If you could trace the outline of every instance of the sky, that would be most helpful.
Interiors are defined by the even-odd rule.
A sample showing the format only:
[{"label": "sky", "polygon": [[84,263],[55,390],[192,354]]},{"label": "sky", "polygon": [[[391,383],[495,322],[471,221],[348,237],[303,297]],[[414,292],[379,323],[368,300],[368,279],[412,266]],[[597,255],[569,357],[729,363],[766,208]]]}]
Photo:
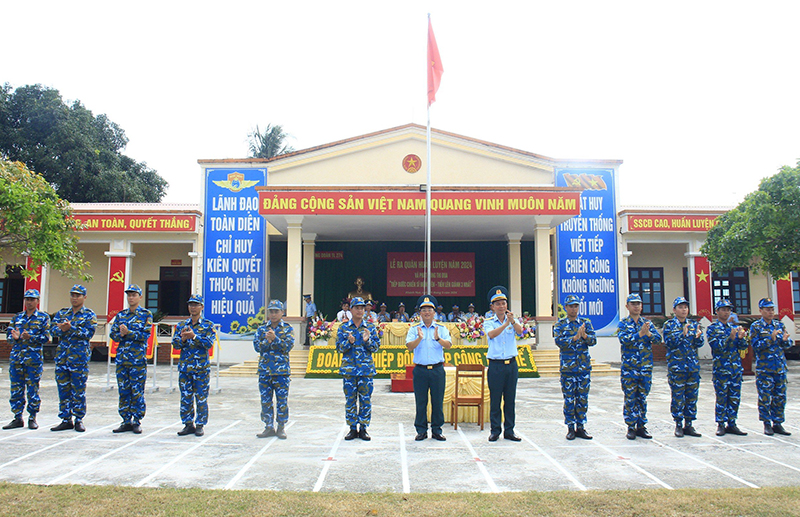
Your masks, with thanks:
[{"label": "sky", "polygon": [[620,206],[734,206],[783,165],[795,166],[800,158],[800,39],[797,32],[799,1],[525,1],[281,2],[257,1],[21,2],[0,0],[4,42],[0,81],[15,87],[39,83],[59,90],[66,101],[79,100],[96,115],[103,113],[123,128],[130,141],[124,153],[155,168],[170,184],[165,203],[200,203],[200,159],[247,157],[247,136],[257,125],[280,124],[292,137],[288,143],[298,150],[409,123],[426,124],[426,32],[429,12],[445,71],[431,114],[431,127],[555,158],[620,159]]}]

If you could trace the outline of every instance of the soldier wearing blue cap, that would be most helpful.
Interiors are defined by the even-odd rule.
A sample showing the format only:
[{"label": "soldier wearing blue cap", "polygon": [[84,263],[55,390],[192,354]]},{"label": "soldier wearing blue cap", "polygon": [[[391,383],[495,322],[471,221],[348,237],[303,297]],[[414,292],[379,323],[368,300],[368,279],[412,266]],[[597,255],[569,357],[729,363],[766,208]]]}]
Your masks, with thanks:
[{"label": "soldier wearing blue cap", "polygon": [[555,326],[553,330],[555,341],[560,350],[560,377],[562,392],[564,400],[564,413],[565,423],[568,427],[567,439],[573,441],[576,437],[589,440],[593,438],[585,431],[586,416],[591,376],[591,359],[588,348],[597,344],[596,335],[590,320],[579,316],[580,308],[580,298],[575,295],[569,295],[564,302],[564,306],[567,316],[559,321]]},{"label": "soldier wearing blue cap", "polygon": [[116,315],[112,324],[110,334],[111,339],[119,343],[115,362],[119,396],[119,413],[122,419],[122,424],[111,432],[118,433],[131,431],[136,434],[142,434],[140,423],[145,414],[146,408],[144,393],[147,373],[146,352],[152,329],[153,319],[150,311],[140,306],[142,298],[142,290],[137,284],[131,284],[125,290],[128,307]]},{"label": "soldier wearing blue cap", "polygon": [[[278,300],[271,300],[267,306],[268,320],[258,328],[253,341],[254,347],[260,356],[258,369],[259,377],[259,387],[261,403],[261,418],[265,425],[265,429],[256,436],[260,438],[276,436],[280,439],[286,439],[285,425],[288,421],[288,395],[291,371],[290,367],[289,354],[294,344],[294,336],[292,326],[282,320],[284,309],[283,303]],[[273,424],[273,419],[277,421],[277,430]],[[273,409],[273,393],[275,402],[276,409]]]},{"label": "soldier wearing blue cap", "polygon": [[440,441],[446,440],[442,433],[444,423],[443,400],[446,382],[443,349],[449,349],[452,345],[448,329],[442,324],[435,321],[436,298],[431,295],[422,295],[417,303],[421,321],[412,325],[406,337],[406,347],[414,353],[414,364],[413,381],[416,411],[415,417],[416,441],[427,439],[428,420],[427,415],[428,398],[430,392],[431,410],[430,425],[433,439]]},{"label": "soldier wearing blue cap", "polygon": [[23,427],[22,413],[25,408],[27,394],[28,428],[37,429],[36,415],[40,408],[39,386],[43,368],[42,346],[49,341],[50,318],[47,313],[37,310],[40,295],[37,289],[29,289],[24,292],[24,309],[11,320],[7,329],[7,341],[12,346],[9,358],[10,404],[15,418],[2,429],[11,429]]},{"label": "soldier wearing blue cap", "polygon": [[475,307],[473,303],[470,303],[467,308],[467,312],[462,314],[462,319],[465,320],[465,321],[479,316],[480,315],[475,312]]},{"label": "soldier wearing blue cap", "polygon": [[704,343],[702,329],[698,322],[688,319],[689,309],[689,302],[683,297],[677,297],[673,303],[674,317],[665,323],[663,329],[668,367],[668,380],[671,390],[671,412],[676,425],[674,433],[676,437],[690,436],[697,437],[701,436],[693,427],[692,423],[696,418],[696,408],[698,396],[700,377],[700,368],[698,350]]},{"label": "soldier wearing blue cap", "polygon": [[375,325],[364,321],[365,302],[362,298],[356,297],[351,300],[352,319],[340,326],[337,333],[336,348],[342,355],[340,373],[343,377],[343,389],[346,400],[345,416],[347,425],[351,428],[344,440],[352,440],[358,437],[367,442],[371,439],[367,431],[371,418],[371,395],[373,391],[373,378],[376,373],[372,354],[380,348],[380,340]]},{"label": "soldier wearing blue cap", "polygon": [[443,306],[439,303],[436,308],[435,316],[435,320],[438,322],[447,322],[447,316],[443,311]]},{"label": "soldier wearing blue cap", "polygon": [[626,436],[629,440],[634,440],[637,436],[646,439],[652,438],[646,428],[647,397],[651,389],[653,364],[652,345],[661,341],[661,336],[652,322],[642,317],[642,298],[637,294],[632,294],[627,297],[626,307],[630,315],[619,322],[618,329],[618,339],[621,345],[621,384],[624,395],[623,417],[628,428]]},{"label": "soldier wearing blue cap", "polygon": [[785,356],[785,349],[791,347],[793,343],[783,323],[775,318],[775,306],[772,300],[768,298],[759,300],[759,310],[762,318],[753,323],[750,328],[750,337],[755,357],[756,373],[756,385],[758,393],[758,403],[759,419],[763,422],[765,435],[771,436],[776,433],[782,435],[791,435],[783,428],[786,393],[787,367]]},{"label": "soldier wearing blue cap", "polygon": [[459,306],[455,303],[452,307],[452,311],[447,315],[448,322],[457,322],[462,321],[463,314],[460,310]]},{"label": "soldier wearing blue cap", "polygon": [[185,427],[176,434],[180,436],[190,435],[203,436],[208,419],[208,400],[210,373],[209,351],[213,345],[216,337],[215,325],[203,316],[204,301],[201,295],[193,293],[187,301],[190,317],[177,325],[172,340],[172,347],[180,352],[178,367],[181,399],[180,406],[180,418]]},{"label": "soldier wearing blue cap", "polygon": [[379,323],[390,322],[392,321],[391,314],[387,312],[387,307],[385,303],[381,303],[379,307],[379,311],[377,314],[377,319]]},{"label": "soldier wearing blue cap", "polygon": [[405,306],[402,302],[398,305],[398,309],[394,316],[394,320],[398,322],[409,322],[410,319],[408,313],[405,312]]},{"label": "soldier wearing blue cap", "polygon": [[91,355],[90,341],[95,333],[97,322],[96,313],[85,306],[87,291],[83,285],[75,284],[70,291],[70,307],[61,309],[53,316],[51,324],[51,335],[59,340],[55,360],[55,377],[58,387],[59,401],[59,417],[63,420],[50,431],[59,431],[73,429],[78,432],[85,432],[85,426],[83,422],[86,412],[86,402],[85,393],[89,370],[89,362]]},{"label": "soldier wearing blue cap", "polygon": [[[496,286],[489,290],[488,297],[495,315],[484,322],[484,330],[488,338],[487,358],[489,362],[487,380],[490,393],[490,423],[491,427],[489,441],[497,441],[502,431],[506,440],[521,441],[520,437],[514,433],[515,421],[515,400],[518,375],[516,333],[523,333],[523,328],[515,319],[513,314],[508,308],[508,290],[502,286]],[[504,429],[502,420],[505,416]]]},{"label": "soldier wearing blue cap", "polygon": [[720,299],[715,305],[717,320],[708,327],[706,334],[713,355],[712,378],[716,396],[715,419],[718,425],[716,436],[722,436],[728,434],[743,436],[747,434],[739,429],[736,423],[741,393],[742,375],[743,371],[740,352],[747,350],[746,331],[740,326],[735,326],[730,323],[730,316],[733,305],[728,299]]}]

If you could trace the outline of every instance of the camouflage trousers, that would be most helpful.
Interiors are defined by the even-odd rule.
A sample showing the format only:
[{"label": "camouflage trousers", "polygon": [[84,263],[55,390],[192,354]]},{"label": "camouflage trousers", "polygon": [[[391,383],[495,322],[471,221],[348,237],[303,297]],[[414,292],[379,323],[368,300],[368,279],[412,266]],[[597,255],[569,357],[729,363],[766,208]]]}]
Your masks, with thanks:
[{"label": "camouflage trousers", "polygon": [[774,424],[780,424],[784,422],[784,411],[786,403],[786,373],[780,373],[762,372],[756,371],[756,384],[758,395],[758,411],[760,420]]},{"label": "camouflage trousers", "polygon": [[716,396],[715,413],[715,421],[718,423],[728,423],[735,422],[737,417],[740,402],[742,378],[741,372],[734,373],[722,371],[720,372],[714,372],[712,378]]},{"label": "camouflage trousers", "polygon": [[373,390],[373,378],[370,376],[343,376],[343,389],[346,400],[345,415],[347,424],[351,429],[355,429],[359,424],[363,427],[367,427],[371,419],[371,397]]},{"label": "camouflage trousers", "polygon": [[[206,425],[208,421],[208,402],[210,371],[209,367],[184,371],[179,371],[179,387],[181,396],[180,409],[180,416],[181,420],[184,425],[192,423],[199,425]],[[195,417],[195,405],[196,407],[196,420]]]},{"label": "camouflage trousers", "polygon": [[[265,424],[266,427],[273,427],[273,418],[280,424],[284,424],[288,422],[288,394],[290,382],[290,375],[269,375],[264,371],[259,371],[259,387],[261,402],[261,419]],[[275,399],[276,411],[273,407],[273,393]]]},{"label": "camouflage trousers", "polygon": [[586,422],[586,416],[588,405],[588,399],[591,377],[591,372],[587,372],[561,373],[560,379],[561,383],[561,388],[564,400],[564,416],[566,425],[574,425],[583,426]]},{"label": "camouflage trousers", "polygon": [[139,424],[145,413],[146,409],[144,393],[147,374],[147,368],[146,364],[138,365],[125,365],[117,364],[116,369],[116,373],[119,396],[119,406],[118,410],[123,422],[130,423]]},{"label": "camouflage trousers", "polygon": [[700,377],[699,372],[678,372],[668,371],[668,380],[671,391],[671,412],[673,419],[677,422],[685,421],[687,426],[696,419],[697,413],[696,409],[697,405]]},{"label": "camouflage trousers", "polygon": [[621,369],[621,385],[624,395],[624,400],[623,415],[626,425],[631,426],[644,426],[647,422],[646,414],[647,410],[647,397],[650,391],[652,383],[652,370],[641,370]]},{"label": "camouflage trousers", "polygon": [[23,362],[11,361],[8,366],[10,381],[10,400],[11,410],[15,417],[21,417],[25,404],[27,394],[27,410],[30,415],[34,416],[39,412],[40,406],[39,386],[44,366],[40,363],[27,364]]},{"label": "camouflage trousers", "polygon": [[63,421],[74,417],[76,421],[82,421],[86,413],[86,399],[85,394],[88,375],[88,363],[72,364],[57,364],[55,368],[55,379],[57,384],[59,399],[59,416]]}]

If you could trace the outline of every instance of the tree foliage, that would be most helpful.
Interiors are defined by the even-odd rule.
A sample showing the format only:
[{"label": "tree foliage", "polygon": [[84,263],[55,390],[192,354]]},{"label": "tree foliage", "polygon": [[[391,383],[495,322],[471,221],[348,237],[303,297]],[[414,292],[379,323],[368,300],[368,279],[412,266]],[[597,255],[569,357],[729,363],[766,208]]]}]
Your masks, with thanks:
[{"label": "tree foliage", "polygon": [[159,202],[166,193],[167,182],[144,162],[140,163],[121,153],[129,141],[123,130],[103,114],[96,116],[77,100],[67,106],[57,90],[38,85],[21,86],[12,92],[10,85],[6,84],[0,90],[0,156],[15,161],[19,161],[43,176],[53,186],[60,197],[71,202]]},{"label": "tree foliage", "polygon": [[257,125],[253,132],[248,135],[250,152],[250,157],[257,158],[273,158],[273,157],[294,152],[294,148],[285,144],[285,140],[291,136],[284,131],[281,125],[268,125],[262,133]]},{"label": "tree foliage", "polygon": [[[44,177],[31,171],[22,162],[11,162],[0,158],[0,251],[9,251],[15,255],[29,254],[35,267],[45,264],[49,267],[71,277],[80,277],[86,280],[91,278],[85,271],[88,266],[84,259],[83,253],[78,249],[78,239],[74,231],[80,229],[80,223],[71,217],[72,211],[70,205],[59,197]],[[33,271],[23,271],[23,275],[29,276]]]},{"label": "tree foliage", "polygon": [[776,175],[762,180],[757,191],[750,193],[737,207],[720,217],[716,226],[709,231],[707,240],[700,250],[708,257],[715,271],[728,271],[738,267],[750,267],[757,271],[768,272],[774,279],[782,278],[800,267],[800,160],[796,167],[783,166]]}]

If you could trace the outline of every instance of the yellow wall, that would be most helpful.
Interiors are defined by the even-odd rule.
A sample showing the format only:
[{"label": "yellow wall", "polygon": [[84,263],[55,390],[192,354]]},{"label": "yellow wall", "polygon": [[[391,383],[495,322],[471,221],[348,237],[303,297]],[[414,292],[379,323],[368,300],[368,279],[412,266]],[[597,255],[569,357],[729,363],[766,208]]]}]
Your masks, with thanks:
[{"label": "yellow wall", "polygon": [[85,259],[91,264],[88,273],[93,277],[91,282],[86,282],[80,279],[73,279],[52,271],[49,274],[47,284],[47,305],[46,310],[51,313],[69,305],[69,291],[73,284],[79,283],[87,288],[88,293],[85,305],[100,315],[106,314],[108,274],[108,258],[104,254],[109,248],[108,243],[82,243],[78,246],[84,253]]},{"label": "yellow wall", "polygon": [[[132,260],[131,274],[130,278],[126,279],[126,283],[137,283],[144,291],[146,281],[158,281],[160,276],[160,267],[192,267],[192,259],[187,254],[192,251],[193,246],[189,243],[132,243],[132,250],[136,255]],[[180,259],[182,262],[180,266],[170,264],[172,259]]]},{"label": "yellow wall", "polygon": [[664,271],[664,302],[665,312],[668,317],[672,312],[672,302],[675,298],[684,294],[683,285],[683,273],[682,268],[688,266],[688,260],[684,255],[687,250],[686,244],[646,244],[628,243],[628,249],[633,252],[629,260],[629,267],[633,268],[640,267],[662,267]]},{"label": "yellow wall", "polygon": [[[269,169],[269,185],[419,185],[427,181],[426,145],[424,139],[404,137],[405,139],[379,144],[372,143],[339,150],[329,154],[276,163]],[[432,145],[432,180],[434,184],[463,186],[516,184],[553,185],[552,169],[547,170],[536,164],[487,150],[459,147],[450,143],[437,145],[435,141]],[[422,159],[422,168],[414,174],[407,173],[402,166],[403,158],[409,154],[415,154]]]}]

